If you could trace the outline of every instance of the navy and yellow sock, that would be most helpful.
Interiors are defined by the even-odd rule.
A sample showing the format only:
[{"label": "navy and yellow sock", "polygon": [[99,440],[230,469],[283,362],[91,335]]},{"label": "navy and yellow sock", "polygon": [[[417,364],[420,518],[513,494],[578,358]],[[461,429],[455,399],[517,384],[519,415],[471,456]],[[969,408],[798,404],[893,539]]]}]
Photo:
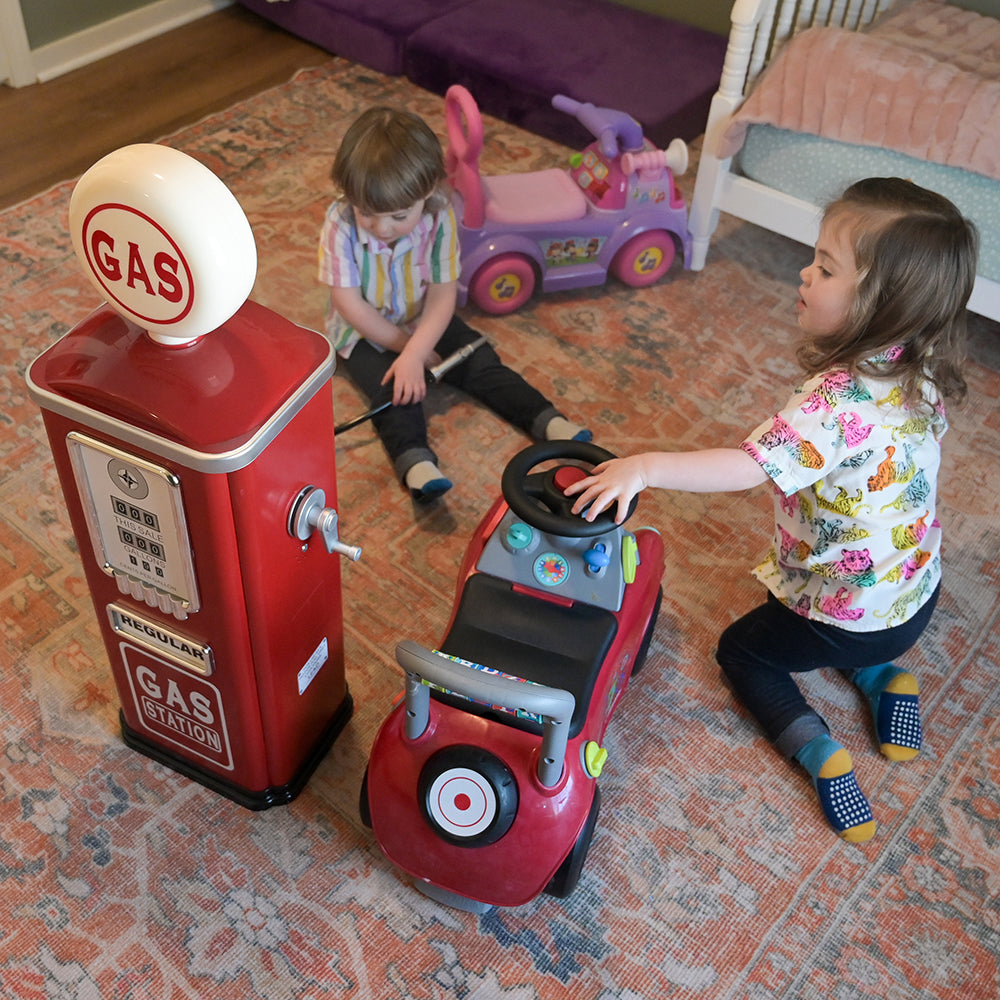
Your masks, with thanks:
[{"label": "navy and yellow sock", "polygon": [[888,758],[895,761],[909,760],[918,755],[922,745],[922,731],[919,708],[919,685],[914,675],[890,663],[855,670],[851,680],[865,695],[871,708],[881,752]]},{"label": "navy and yellow sock", "polygon": [[828,735],[824,734],[814,738],[793,755],[811,776],[822,809],[827,820],[840,837],[852,843],[860,843],[871,839],[875,835],[876,825],[869,803],[857,783],[851,758],[847,750]]}]

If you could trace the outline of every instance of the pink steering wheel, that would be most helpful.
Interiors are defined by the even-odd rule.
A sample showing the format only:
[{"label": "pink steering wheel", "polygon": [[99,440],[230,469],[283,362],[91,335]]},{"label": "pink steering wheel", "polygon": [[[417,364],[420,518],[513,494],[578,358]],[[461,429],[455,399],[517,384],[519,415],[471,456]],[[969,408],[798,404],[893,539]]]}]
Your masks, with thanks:
[{"label": "pink steering wheel", "polygon": [[481,116],[476,102],[467,89],[460,85],[453,85],[446,91],[445,104],[446,125],[449,143],[445,161],[446,170],[449,182],[462,197],[464,204],[463,224],[469,228],[478,229],[483,225],[485,218],[485,201],[479,169],[479,159],[483,144],[483,129]]}]

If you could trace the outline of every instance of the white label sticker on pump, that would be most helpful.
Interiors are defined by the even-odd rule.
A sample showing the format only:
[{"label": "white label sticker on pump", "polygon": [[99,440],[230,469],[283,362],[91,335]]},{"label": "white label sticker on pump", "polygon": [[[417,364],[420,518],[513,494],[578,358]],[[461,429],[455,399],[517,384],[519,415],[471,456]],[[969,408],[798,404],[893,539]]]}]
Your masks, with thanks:
[{"label": "white label sticker on pump", "polygon": [[116,578],[120,591],[182,618],[200,606],[178,477],[169,470],[73,431],[68,436],[68,447],[96,557],[103,571]]},{"label": "white label sticker on pump", "polygon": [[328,640],[324,637],[317,648],[306,663],[298,673],[298,692],[301,696],[329,658]]}]

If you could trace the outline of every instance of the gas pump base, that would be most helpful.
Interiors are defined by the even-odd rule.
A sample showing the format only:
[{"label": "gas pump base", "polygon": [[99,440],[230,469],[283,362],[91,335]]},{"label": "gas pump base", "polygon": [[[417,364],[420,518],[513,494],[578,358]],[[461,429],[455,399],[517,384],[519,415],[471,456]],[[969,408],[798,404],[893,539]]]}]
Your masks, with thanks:
[{"label": "gas pump base", "polygon": [[275,806],[286,805],[297,797],[350,718],[353,712],[353,700],[348,692],[338,709],[291,781],[281,785],[255,790],[247,789],[206,770],[199,768],[183,757],[169,753],[163,746],[147,740],[127,724],[123,711],[119,713],[123,741],[129,747],[250,810],[261,811]]}]

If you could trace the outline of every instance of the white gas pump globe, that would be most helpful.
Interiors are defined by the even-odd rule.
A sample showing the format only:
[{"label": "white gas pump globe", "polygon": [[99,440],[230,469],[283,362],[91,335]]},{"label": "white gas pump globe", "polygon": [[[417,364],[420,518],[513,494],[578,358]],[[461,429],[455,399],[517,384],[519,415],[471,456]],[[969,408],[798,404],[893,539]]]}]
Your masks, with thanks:
[{"label": "white gas pump globe", "polygon": [[257,254],[251,227],[235,196],[213,172],[186,153],[160,144],[135,144],[118,149],[99,160],[81,177],[70,198],[69,223],[74,249],[94,287],[122,316],[146,330],[154,340],[177,347],[206,335],[230,319],[248,298],[256,276]]}]

